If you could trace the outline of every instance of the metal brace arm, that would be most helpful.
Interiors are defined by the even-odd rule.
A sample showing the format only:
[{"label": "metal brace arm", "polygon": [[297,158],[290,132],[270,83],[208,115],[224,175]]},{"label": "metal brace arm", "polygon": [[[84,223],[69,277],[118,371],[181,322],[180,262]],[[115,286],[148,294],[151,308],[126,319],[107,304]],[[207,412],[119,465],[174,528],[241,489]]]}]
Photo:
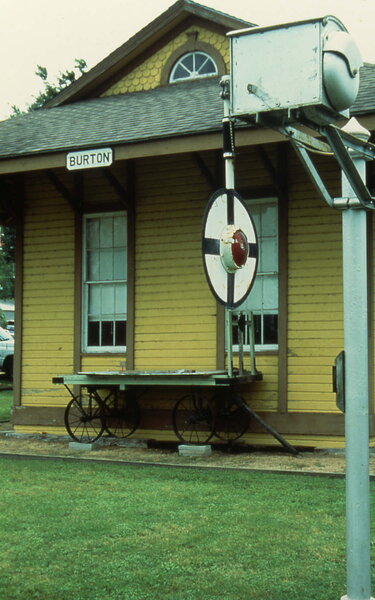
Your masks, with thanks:
[{"label": "metal brace arm", "polygon": [[301,121],[301,125],[313,130],[326,138],[328,144],[307,135],[292,126],[286,126],[276,119],[268,115],[259,115],[257,121],[260,125],[274,129],[289,139],[316,188],[326,203],[332,208],[340,208],[344,206],[335,203],[335,199],[332,198],[309,156],[306,147],[310,146],[312,151],[327,153],[331,150],[339,165],[346,176],[361,206],[368,210],[375,210],[375,201],[359,174],[350,155],[348,148],[361,153],[365,159],[375,160],[375,145],[364,141],[344,131],[333,125],[318,126],[310,121]]},{"label": "metal brace arm", "polygon": [[290,140],[293,147],[300,159],[311,179],[317,190],[328,205],[333,208],[334,206],[334,200],[327,189],[316,168],[315,167],[306,150],[293,140]]},{"label": "metal brace arm", "polygon": [[[322,132],[328,141],[342,170],[343,170],[351,186],[361,205],[366,209],[375,210],[375,198],[372,197],[356,168],[348,150],[344,142],[342,133],[338,128],[331,126],[322,127]],[[349,144],[351,136],[345,135],[345,139]],[[370,145],[364,143],[364,151],[366,145],[369,149]],[[360,148],[360,143],[356,145]]]},{"label": "metal brace arm", "polygon": [[288,139],[293,147],[317,190],[323,199],[330,207],[334,208],[334,200],[325,185],[323,181],[309,156],[308,152],[306,148],[325,154],[331,153],[331,147],[326,143],[310,135],[305,134],[291,125],[287,126],[282,125],[276,120],[269,115],[258,115],[258,123],[264,127],[272,128],[277,131]]}]

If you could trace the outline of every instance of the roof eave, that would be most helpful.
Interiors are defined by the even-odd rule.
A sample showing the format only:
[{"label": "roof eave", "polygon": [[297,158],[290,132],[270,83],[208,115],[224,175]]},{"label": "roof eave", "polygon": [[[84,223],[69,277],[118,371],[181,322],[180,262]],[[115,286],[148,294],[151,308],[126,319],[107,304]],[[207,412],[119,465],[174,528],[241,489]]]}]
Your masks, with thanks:
[{"label": "roof eave", "polygon": [[[130,143],[122,142],[112,145],[115,151],[115,161],[184,153],[203,150],[222,149],[222,136],[221,131],[204,131],[191,135],[183,135],[176,137],[171,136],[152,140],[146,140],[134,141]],[[64,167],[66,163],[66,155],[70,148],[40,153],[14,155],[0,159],[0,174],[23,173],[47,169]],[[285,141],[285,137],[271,129],[255,127],[245,127],[237,131],[236,138],[236,143],[238,147],[281,142]],[[371,131],[375,131],[375,112],[359,115],[361,124]]]}]

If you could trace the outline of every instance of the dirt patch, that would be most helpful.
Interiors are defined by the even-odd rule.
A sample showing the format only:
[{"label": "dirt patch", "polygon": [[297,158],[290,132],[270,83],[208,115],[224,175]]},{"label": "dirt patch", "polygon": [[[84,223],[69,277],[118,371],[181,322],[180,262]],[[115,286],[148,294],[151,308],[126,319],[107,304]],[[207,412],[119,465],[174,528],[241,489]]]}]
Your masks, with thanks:
[{"label": "dirt patch", "polygon": [[[313,451],[301,450],[297,457],[280,450],[274,449],[257,449],[241,446],[237,446],[231,449],[213,446],[211,456],[188,457],[178,455],[178,444],[151,444],[147,447],[127,447],[127,441],[103,439],[94,450],[78,450],[69,448],[69,439],[56,436],[35,436],[9,435],[3,431],[0,436],[0,454],[9,454],[43,456],[66,457],[95,460],[160,464],[170,464],[174,465],[247,469],[338,474],[343,474],[345,470],[345,460],[343,451]],[[375,476],[375,456],[370,454],[370,474]],[[138,443],[133,441],[129,443]]]}]

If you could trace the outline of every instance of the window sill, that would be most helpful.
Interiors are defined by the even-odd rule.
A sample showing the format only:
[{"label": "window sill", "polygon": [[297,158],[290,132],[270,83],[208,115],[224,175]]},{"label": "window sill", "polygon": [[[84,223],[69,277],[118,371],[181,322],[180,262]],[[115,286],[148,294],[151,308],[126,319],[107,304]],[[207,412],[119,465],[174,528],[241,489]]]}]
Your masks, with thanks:
[{"label": "window sill", "polygon": [[123,351],[81,351],[81,357],[85,357],[90,356],[94,357],[103,356],[115,356],[126,357],[126,350],[121,350]]},{"label": "window sill", "polygon": [[[278,355],[279,351],[279,347],[275,345],[272,345],[272,346],[268,348],[264,346],[265,347],[257,346],[255,348],[255,355],[264,355],[262,354],[271,355]],[[243,349],[243,353],[244,355],[248,355],[250,351],[250,350],[249,346],[244,346]],[[233,352],[234,356],[239,354],[239,349],[237,345],[233,347]]]},{"label": "window sill", "polygon": [[[275,349],[270,349],[272,350],[257,350],[255,351],[255,355],[256,357],[265,355],[268,356],[278,356],[279,352],[279,351]],[[238,350],[234,350],[233,352],[233,356],[239,356],[239,354]],[[244,356],[245,358],[249,356],[249,351],[244,351]]]}]

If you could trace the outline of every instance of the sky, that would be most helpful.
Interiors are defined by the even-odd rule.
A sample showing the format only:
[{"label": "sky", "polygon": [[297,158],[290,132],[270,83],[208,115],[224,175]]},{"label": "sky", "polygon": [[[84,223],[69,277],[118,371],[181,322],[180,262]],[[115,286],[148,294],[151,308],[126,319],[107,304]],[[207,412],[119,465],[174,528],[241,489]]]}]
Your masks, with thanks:
[{"label": "sky", "polygon": [[[173,4],[173,0],[63,0],[59,2],[51,0],[0,0],[0,79],[2,83],[0,90],[0,121],[9,117],[13,104],[24,110],[43,87],[42,81],[35,75],[37,64],[47,68],[50,81],[55,81],[59,73],[73,66],[76,58],[84,58],[90,69]],[[262,26],[325,16],[330,14],[339,18],[355,39],[361,51],[363,60],[375,63],[375,37],[374,33],[375,11],[375,0],[206,0],[202,4]]]}]

